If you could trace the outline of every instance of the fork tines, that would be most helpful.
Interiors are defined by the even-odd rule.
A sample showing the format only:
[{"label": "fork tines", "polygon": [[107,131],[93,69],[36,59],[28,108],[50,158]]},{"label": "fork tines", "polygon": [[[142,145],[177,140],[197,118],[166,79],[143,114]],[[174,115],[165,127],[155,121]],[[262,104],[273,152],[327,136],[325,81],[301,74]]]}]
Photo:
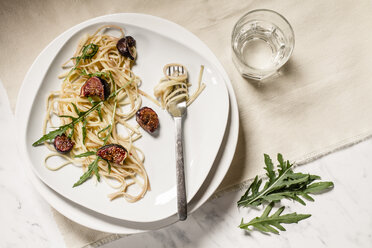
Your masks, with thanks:
[{"label": "fork tines", "polygon": [[170,66],[168,67],[166,73],[167,71],[168,76],[170,76],[174,75],[175,72],[178,72],[178,75],[182,75],[186,72],[185,71],[183,66],[174,65],[176,66]]}]

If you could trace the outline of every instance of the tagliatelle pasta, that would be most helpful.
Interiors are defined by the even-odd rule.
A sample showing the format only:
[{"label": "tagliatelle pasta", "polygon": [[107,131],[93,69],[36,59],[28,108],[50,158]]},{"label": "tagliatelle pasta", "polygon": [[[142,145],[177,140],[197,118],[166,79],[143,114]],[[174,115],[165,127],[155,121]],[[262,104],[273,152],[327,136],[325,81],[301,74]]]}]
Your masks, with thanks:
[{"label": "tagliatelle pasta", "polygon": [[[139,92],[140,79],[132,71],[133,60],[120,54],[116,46],[119,40],[125,36],[124,32],[120,27],[112,25],[100,27],[93,35],[87,35],[81,39],[71,59],[61,66],[68,71],[59,77],[63,80],[60,90],[51,92],[47,99],[47,111],[43,127],[43,137],[51,133],[47,131],[56,126],[54,122],[57,115],[59,122],[59,131],[70,138],[74,143],[72,150],[67,154],[57,153],[54,146],[47,142],[43,142],[53,152],[45,158],[45,166],[51,170],[57,170],[68,164],[80,165],[85,173],[76,186],[95,174],[98,179],[103,177],[107,183],[117,190],[108,196],[112,199],[123,196],[128,202],[135,202],[142,198],[149,189],[149,181],[144,165],[144,153],[133,144],[142,136],[138,125],[133,125],[128,122],[142,105],[142,101]],[[90,77],[98,77],[108,83],[111,95],[103,100],[96,97],[87,97],[81,96],[81,88]],[[110,163],[97,157],[96,151],[103,146],[109,144],[117,144],[127,149],[127,156],[122,164]],[[56,167],[51,166],[48,160],[55,156],[64,157],[67,161]],[[105,34],[106,29],[117,29],[121,32],[121,37],[115,37]],[[118,134],[118,128],[125,130],[126,135]],[[136,55],[135,45],[131,51],[134,56]]]},{"label": "tagliatelle pasta", "polygon": [[[196,99],[206,86],[201,81],[204,67],[201,66],[197,88],[190,98],[188,89],[191,85],[188,81],[188,75],[187,70],[184,66],[176,64],[169,64],[164,67],[165,76],[155,88],[155,97],[160,98],[160,103],[149,95],[139,89],[141,81],[131,70],[137,53],[134,39],[130,36],[125,36],[124,32],[120,27],[113,25],[107,25],[100,28],[92,35],[86,35],[80,41],[72,58],[61,66],[67,71],[58,77],[63,81],[60,90],[51,92],[47,98],[46,104],[47,110],[43,125],[43,135],[33,146],[44,144],[53,152],[45,157],[45,165],[49,170],[56,171],[69,164],[81,167],[84,173],[73,186],[78,186],[92,177],[99,180],[103,178],[106,183],[116,190],[108,196],[111,200],[121,196],[131,203],[140,200],[150,188],[148,176],[144,167],[144,154],[134,143],[142,136],[138,125],[134,125],[129,122],[136,114],[138,123],[147,131],[152,132],[158,127],[156,112],[152,113],[148,107],[141,108],[142,102],[141,95],[145,96],[159,106],[166,108],[172,102],[186,98],[188,107]],[[115,29],[120,31],[120,37],[115,37],[104,33],[108,29]],[[55,157],[63,157],[65,161],[56,165],[49,160]],[[175,70],[167,73],[167,69],[178,67],[183,72]],[[150,125],[150,115],[156,117]],[[110,151],[119,151],[111,155]]]},{"label": "tagliatelle pasta", "polygon": [[163,69],[164,77],[160,81],[154,88],[154,96],[160,100],[160,104],[163,109],[168,109],[168,106],[173,102],[177,102],[183,99],[186,99],[186,105],[189,106],[200,94],[206,86],[205,84],[201,82],[204,70],[204,66],[201,66],[199,75],[197,88],[193,95],[189,97],[189,93],[188,89],[191,85],[188,80],[188,72],[185,66],[179,64],[174,63],[165,65]]}]

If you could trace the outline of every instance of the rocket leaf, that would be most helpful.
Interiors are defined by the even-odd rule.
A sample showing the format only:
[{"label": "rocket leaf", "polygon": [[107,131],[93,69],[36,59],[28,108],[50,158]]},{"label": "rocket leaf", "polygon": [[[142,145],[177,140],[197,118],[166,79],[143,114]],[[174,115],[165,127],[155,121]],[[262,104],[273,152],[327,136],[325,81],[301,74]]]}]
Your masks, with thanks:
[{"label": "rocket leaf", "polygon": [[282,155],[278,153],[277,159],[279,163],[277,167],[277,171],[275,171],[272,161],[269,156],[265,153],[265,166],[264,168],[267,172],[268,181],[261,187],[263,180],[256,177],[245,193],[238,202],[238,206],[248,207],[249,206],[258,206],[265,202],[278,201],[284,198],[295,200],[304,205],[307,205],[300,197],[313,202],[313,198],[308,194],[314,194],[319,193],[325,190],[330,189],[334,186],[332,182],[314,182],[315,180],[319,180],[320,176],[300,173],[294,173],[292,169],[293,164],[288,161],[284,161]]},{"label": "rocket leaf", "polygon": [[253,230],[248,227],[253,227],[263,232],[270,232],[275,234],[279,234],[278,230],[283,231],[287,230],[280,224],[286,223],[285,224],[297,223],[300,221],[310,217],[310,214],[297,214],[296,212],[288,214],[282,215],[280,214],[284,211],[285,207],[279,208],[275,213],[270,216],[269,215],[274,205],[274,202],[271,202],[265,209],[263,214],[259,217],[257,217],[246,223],[244,223],[243,218],[239,227],[248,231]]}]

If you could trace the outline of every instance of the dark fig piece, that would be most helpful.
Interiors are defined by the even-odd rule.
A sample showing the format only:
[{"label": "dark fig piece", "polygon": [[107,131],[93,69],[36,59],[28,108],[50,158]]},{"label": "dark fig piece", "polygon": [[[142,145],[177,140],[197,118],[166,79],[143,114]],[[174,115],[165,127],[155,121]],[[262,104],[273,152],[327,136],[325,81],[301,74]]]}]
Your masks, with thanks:
[{"label": "dark fig piece", "polygon": [[118,41],[116,46],[119,52],[122,56],[130,58],[132,60],[134,60],[136,53],[135,55],[135,50],[136,42],[134,38],[130,36],[126,36]]},{"label": "dark fig piece", "polygon": [[107,161],[116,163],[117,164],[122,164],[122,163],[125,159],[127,156],[127,150],[122,146],[118,144],[108,144],[110,145],[106,145],[98,149],[96,155]]},{"label": "dark fig piece", "polygon": [[67,153],[72,150],[73,147],[75,143],[68,137],[64,134],[63,134],[55,137],[54,142],[54,146],[57,151],[61,153]]},{"label": "dark fig piece", "polygon": [[131,47],[135,46],[136,44],[136,43],[135,39],[131,36],[127,36],[124,38],[126,38],[128,46]]},{"label": "dark fig piece", "polygon": [[95,76],[90,78],[82,85],[80,93],[80,96],[84,97],[93,96],[97,96],[102,100],[103,100],[107,99],[110,94],[110,87],[108,83],[105,80]]},{"label": "dark fig piece", "polygon": [[159,125],[159,121],[158,116],[155,111],[148,107],[144,107],[140,109],[139,109],[136,114],[136,120],[141,127],[147,131],[151,133],[152,133],[157,129]]}]

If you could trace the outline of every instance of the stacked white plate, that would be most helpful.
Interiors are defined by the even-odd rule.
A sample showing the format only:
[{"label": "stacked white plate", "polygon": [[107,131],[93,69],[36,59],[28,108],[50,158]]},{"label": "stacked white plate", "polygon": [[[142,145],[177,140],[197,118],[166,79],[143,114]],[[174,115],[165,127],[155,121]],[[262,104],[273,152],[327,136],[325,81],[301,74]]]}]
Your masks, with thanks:
[{"label": "stacked white plate", "polygon": [[[213,194],[226,174],[234,154],[238,135],[238,113],[236,99],[229,78],[220,63],[207,46],[194,35],[177,24],[160,18],[147,15],[126,13],[109,15],[91,19],[72,28],[62,34],[49,44],[41,53],[28,71],[19,94],[16,110],[16,120],[18,133],[17,141],[25,169],[39,192],[55,209],[68,218],[84,226],[106,232],[126,234],[161,228],[177,221],[176,189],[174,147],[174,128],[173,121],[169,114],[144,98],[142,105],[151,107],[158,113],[161,127],[158,135],[154,137],[144,132],[143,137],[135,144],[144,151],[146,157],[145,166],[149,176],[151,188],[141,200],[135,203],[128,203],[122,197],[111,202],[106,196],[114,190],[104,182],[96,184],[91,180],[76,188],[71,187],[83,173],[80,167],[68,166],[56,171],[50,171],[44,167],[44,158],[49,152],[44,146],[32,147],[32,143],[42,135],[42,124],[46,109],[45,100],[49,92],[60,88],[61,81],[57,77],[62,71],[61,64],[70,58],[76,48],[78,41],[84,34],[92,33],[101,25],[112,24],[122,27],[127,35],[133,36],[137,42],[138,57],[133,70],[142,80],[141,90],[152,94],[155,85],[162,76],[162,69],[165,64],[174,62],[184,64],[189,72],[189,81],[195,85],[189,89],[193,93],[201,65],[205,66],[203,78],[206,88],[193,104],[188,108],[184,128],[185,167],[187,195],[189,212],[195,211]],[[115,31],[108,30],[112,35],[116,35]]]}]

